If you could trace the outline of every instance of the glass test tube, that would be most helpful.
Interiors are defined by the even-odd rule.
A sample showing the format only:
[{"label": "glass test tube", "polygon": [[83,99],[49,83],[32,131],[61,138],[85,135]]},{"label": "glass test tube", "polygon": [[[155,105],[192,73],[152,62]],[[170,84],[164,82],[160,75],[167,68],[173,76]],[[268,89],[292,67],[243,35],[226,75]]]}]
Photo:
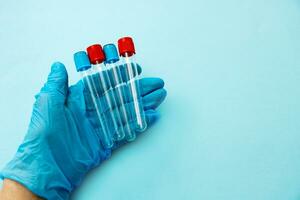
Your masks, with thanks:
[{"label": "glass test tube", "polygon": [[118,45],[119,53],[122,59],[122,63],[125,67],[126,80],[129,87],[132,98],[133,104],[133,114],[135,121],[134,125],[134,129],[139,132],[140,132],[144,131],[147,127],[146,119],[145,114],[143,107],[142,98],[140,90],[139,81],[139,77],[137,64],[134,59],[135,51],[134,43],[133,42],[132,38],[128,37],[123,37],[118,40]]},{"label": "glass test tube", "polygon": [[123,80],[119,62],[119,57],[117,49],[115,45],[113,44],[107,44],[103,46],[103,52],[104,50],[106,60],[105,61],[105,65],[109,73],[110,77],[110,82],[113,89],[113,93],[118,104],[117,108],[121,116],[124,126],[125,135],[126,139],[134,140],[135,138],[135,131],[131,129],[129,122],[130,124],[130,110],[126,105],[127,102],[125,101],[126,95],[126,89],[125,91],[126,84]]},{"label": "glass test tube", "polygon": [[[102,144],[104,148],[111,148],[113,145],[113,140],[111,136],[107,122],[107,121],[103,112],[102,113],[103,106],[99,100],[99,96],[97,92],[97,88],[94,77],[94,73],[91,67],[91,65],[89,59],[85,51],[80,51],[74,54],[74,61],[76,66],[77,72],[79,72],[81,75],[84,86],[88,95],[86,97],[86,102],[88,109],[92,106],[92,110],[95,110],[96,117],[92,117],[94,125],[95,125],[97,130],[100,130],[98,133],[100,135],[101,141]],[[100,129],[101,126],[101,130]]]},{"label": "glass test tube", "polygon": [[109,71],[105,69],[103,62],[105,60],[105,56],[103,51],[101,45],[97,44],[90,46],[87,49],[88,54],[90,61],[92,64],[92,68],[97,75],[96,77],[98,84],[101,88],[99,91],[99,96],[105,97],[103,99],[106,108],[104,112],[107,114],[107,117],[112,124],[109,125],[112,126],[112,130],[111,136],[117,140],[122,140],[125,136],[125,132],[123,126],[122,120],[120,114],[116,108],[117,108],[117,103],[114,95],[113,94],[112,87],[110,83],[108,72]]}]

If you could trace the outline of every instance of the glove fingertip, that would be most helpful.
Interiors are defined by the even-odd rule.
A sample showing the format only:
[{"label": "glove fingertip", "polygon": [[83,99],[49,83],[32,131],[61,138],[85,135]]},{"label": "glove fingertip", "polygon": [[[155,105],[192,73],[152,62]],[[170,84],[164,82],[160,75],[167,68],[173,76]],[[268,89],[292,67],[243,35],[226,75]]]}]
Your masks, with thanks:
[{"label": "glove fingertip", "polygon": [[157,111],[153,110],[147,110],[145,114],[146,114],[146,119],[148,127],[153,125],[160,117],[159,113]]},{"label": "glove fingertip", "polygon": [[156,90],[163,88],[165,84],[163,79],[159,78],[155,78],[153,77],[151,78],[144,78],[140,80],[140,84],[141,94],[143,97],[155,91]]},{"label": "glove fingertip", "polygon": [[167,91],[163,88],[158,90],[157,90],[143,97],[143,101],[144,109],[147,110],[152,109],[156,109],[165,99],[167,95]]},{"label": "glove fingertip", "polygon": [[52,80],[53,78],[55,80],[64,82],[65,81],[69,78],[68,77],[67,71],[64,64],[60,62],[54,62],[51,66],[51,71],[48,77],[48,80]]},{"label": "glove fingertip", "polygon": [[58,61],[57,61],[53,63],[51,67],[51,71],[60,70],[61,70],[65,69],[65,65],[62,63]]}]

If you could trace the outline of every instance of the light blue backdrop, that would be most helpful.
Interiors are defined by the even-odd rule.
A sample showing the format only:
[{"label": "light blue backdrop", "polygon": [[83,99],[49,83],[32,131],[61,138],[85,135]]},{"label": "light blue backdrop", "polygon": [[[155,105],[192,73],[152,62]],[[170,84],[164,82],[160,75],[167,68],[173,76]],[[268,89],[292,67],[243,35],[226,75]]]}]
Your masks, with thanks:
[{"label": "light blue backdrop", "polygon": [[144,76],[159,76],[165,80],[169,96],[159,110],[162,116],[159,122],[135,142],[118,151],[113,157],[91,173],[73,196],[73,199],[116,199],[144,200],[163,199],[244,200],[300,200],[300,194],[300,0],[294,0],[208,0],[199,0],[171,1],[163,0],[141,1],[137,0],[119,1],[34,1],[1,0],[0,5],[0,128],[0,168],[13,156],[25,133],[29,120],[34,97],[45,80],[52,62],[58,60],[66,64],[72,84],[79,79],[74,69],[72,54],[92,43],[107,43],[125,35],[130,35],[135,39],[140,63],[144,66]]}]

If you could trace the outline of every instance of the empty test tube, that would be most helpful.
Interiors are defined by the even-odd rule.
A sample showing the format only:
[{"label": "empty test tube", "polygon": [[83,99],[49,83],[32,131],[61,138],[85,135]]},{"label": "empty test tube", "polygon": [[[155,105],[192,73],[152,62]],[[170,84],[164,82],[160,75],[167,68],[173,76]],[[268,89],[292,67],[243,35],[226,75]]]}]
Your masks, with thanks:
[{"label": "empty test tube", "polygon": [[105,111],[107,117],[112,124],[109,124],[114,131],[113,131],[111,136],[117,141],[122,140],[125,136],[125,132],[123,126],[122,120],[118,108],[114,93],[112,90],[112,86],[111,85],[109,76],[108,71],[103,63],[104,59],[105,61],[105,56],[102,48],[100,44],[94,44],[96,45],[92,45],[87,48],[87,52],[91,63],[92,63],[92,70],[94,70],[96,77],[97,83],[100,87],[101,88],[98,92],[99,96],[102,96],[107,109]]},{"label": "empty test tube", "polygon": [[134,42],[133,42],[132,38],[128,37],[123,37],[118,40],[118,44],[119,54],[121,57],[122,63],[125,67],[125,71],[127,84],[130,89],[131,96],[133,103],[133,114],[135,122],[134,123],[134,130],[140,132],[144,131],[147,127],[146,119],[145,114],[143,107],[142,98],[140,90],[139,81],[139,77],[137,65],[134,58],[135,52]]},{"label": "empty test tube", "polygon": [[76,67],[77,73],[78,71],[81,75],[84,86],[88,95],[86,97],[87,106],[92,108],[95,112],[96,115],[94,124],[99,131],[101,126],[101,131],[97,132],[100,136],[101,140],[101,142],[104,148],[110,148],[114,145],[113,140],[110,133],[110,130],[107,123],[107,119],[106,119],[103,111],[103,107],[104,107],[99,100],[99,96],[97,92],[97,86],[94,77],[94,73],[91,67],[91,65],[89,59],[85,51],[80,51],[74,54],[74,60]]},{"label": "empty test tube", "polygon": [[119,57],[117,49],[115,45],[113,44],[107,44],[103,46],[103,52],[104,50],[106,60],[105,61],[105,65],[108,71],[109,71],[110,83],[113,89],[113,93],[115,96],[115,98],[119,105],[118,106],[118,110],[120,114],[123,121],[125,134],[126,139],[129,139],[131,141],[135,139],[135,131],[131,129],[130,122],[130,115],[131,113],[129,108],[130,107],[126,106],[126,103],[130,104],[125,101],[126,95],[127,96],[125,88],[126,86],[126,82],[123,82],[123,80],[119,62]]}]

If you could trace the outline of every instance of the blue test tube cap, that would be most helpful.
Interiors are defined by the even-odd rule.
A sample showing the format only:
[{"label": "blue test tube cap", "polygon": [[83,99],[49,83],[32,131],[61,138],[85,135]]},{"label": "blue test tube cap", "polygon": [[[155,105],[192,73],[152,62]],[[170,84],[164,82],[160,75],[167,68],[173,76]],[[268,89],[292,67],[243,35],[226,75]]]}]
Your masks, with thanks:
[{"label": "blue test tube cap", "polygon": [[107,44],[103,46],[103,50],[105,54],[106,59],[105,62],[108,63],[114,63],[118,61],[119,59],[119,57],[117,49],[115,45],[113,44]]},{"label": "blue test tube cap", "polygon": [[86,52],[84,51],[79,51],[74,54],[74,60],[76,68],[76,69],[79,73],[79,71],[84,71],[90,68],[91,68],[91,64],[88,57]]}]

